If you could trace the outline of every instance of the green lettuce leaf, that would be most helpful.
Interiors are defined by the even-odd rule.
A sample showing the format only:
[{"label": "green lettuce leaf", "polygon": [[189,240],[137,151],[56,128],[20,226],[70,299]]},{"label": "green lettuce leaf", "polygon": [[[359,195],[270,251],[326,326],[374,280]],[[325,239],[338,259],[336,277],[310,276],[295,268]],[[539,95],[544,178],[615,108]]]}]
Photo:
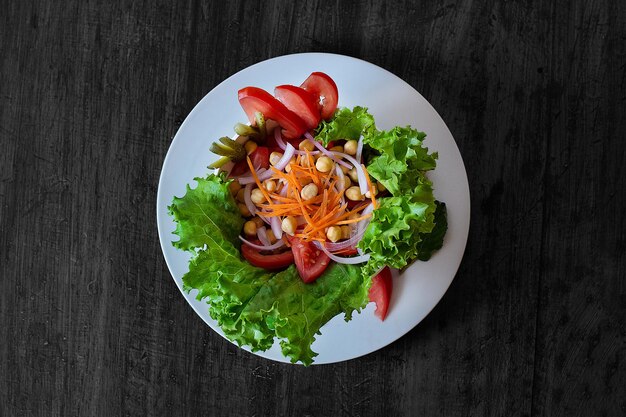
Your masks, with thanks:
[{"label": "green lettuce leaf", "polygon": [[290,358],[293,363],[300,361],[305,365],[310,365],[317,354],[310,349],[321,327],[336,315],[344,311],[347,322],[355,310],[359,310],[368,303],[368,281],[363,278],[358,266],[335,264],[329,267],[321,277],[311,284],[303,284],[294,265],[284,271],[274,274],[252,266],[235,256],[232,247],[222,250],[212,247],[198,251],[198,256],[191,261],[189,271],[183,278],[185,290],[198,289],[197,299],[207,299],[210,316],[216,320],[227,337],[238,344],[250,346],[253,351],[266,350],[272,346],[275,337],[279,337],[283,354]]},{"label": "green lettuce leaf", "polygon": [[174,219],[177,225],[174,234],[179,235],[179,240],[171,243],[177,248],[188,251],[200,248],[214,240],[229,242],[239,248],[238,236],[243,226],[244,222],[237,205],[228,188],[229,181],[225,179],[225,174],[221,173],[217,175],[211,174],[204,178],[195,178],[198,184],[196,188],[192,189],[187,185],[186,193],[182,198],[174,197],[172,203],[168,208],[169,213]]},{"label": "green lettuce leaf", "polygon": [[424,147],[422,143],[426,135],[423,133],[409,127],[396,127],[388,131],[380,131],[364,137],[364,144],[370,147],[380,154],[370,158],[367,168],[370,175],[380,182],[395,196],[414,193],[417,178],[423,177],[425,171],[434,169],[436,165],[437,153],[428,154],[428,149]]},{"label": "green lettuce leaf", "polygon": [[418,245],[418,259],[422,261],[428,261],[432,256],[434,252],[440,249],[443,245],[444,237],[447,231],[447,215],[445,203],[435,201],[436,207],[434,214],[434,221],[435,225],[430,233],[423,233],[420,237],[421,241]]},{"label": "green lettuce leaf", "polygon": [[368,113],[367,108],[356,106],[354,109],[344,108],[339,109],[330,121],[323,121],[317,128],[315,138],[327,146],[329,142],[341,139],[349,139],[358,140],[361,135],[368,135],[376,130],[374,119],[372,115]]},{"label": "green lettuce leaf", "polygon": [[190,261],[189,270],[183,277],[184,289],[188,292],[194,289],[198,290],[197,299],[206,299],[210,315],[218,324],[227,337],[240,345],[249,345],[253,351],[260,350],[265,350],[272,346],[275,334],[264,322],[248,323],[240,320],[241,313],[264,285],[270,280],[273,274],[263,269],[254,267],[239,257],[239,250],[226,241],[222,246],[212,242],[204,249],[199,251],[196,257]]},{"label": "green lettuce leaf", "polygon": [[293,266],[275,276],[261,288],[257,294],[248,304],[241,315],[241,319],[250,324],[259,325],[262,321],[275,330],[276,336],[281,339],[280,345],[284,355],[291,358],[292,362],[300,361],[305,365],[310,365],[317,354],[311,350],[311,345],[322,326],[338,314],[345,313],[345,320],[350,321],[353,311],[359,311],[367,304],[369,280],[364,279],[358,266],[333,263],[316,282],[308,284],[302,282],[296,270]]},{"label": "green lettuce leaf", "polygon": [[423,235],[433,231],[435,206],[431,183],[424,177],[420,177],[418,185],[414,194],[383,198],[379,199],[379,207],[373,212],[371,220],[358,247],[370,254],[370,259],[363,269],[364,276],[370,276],[386,265],[398,269],[402,269],[418,257],[420,244]]}]

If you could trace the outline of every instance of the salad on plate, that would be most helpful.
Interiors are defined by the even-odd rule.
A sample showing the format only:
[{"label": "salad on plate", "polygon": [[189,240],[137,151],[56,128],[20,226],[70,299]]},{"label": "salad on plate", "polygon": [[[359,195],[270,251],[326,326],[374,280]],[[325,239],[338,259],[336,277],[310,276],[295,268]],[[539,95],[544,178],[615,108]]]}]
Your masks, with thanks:
[{"label": "salad on plate", "polygon": [[174,197],[168,209],[176,224],[174,247],[192,253],[188,271],[183,277],[184,291],[197,290],[197,299],[206,299],[211,316],[230,340],[253,351],[268,350],[278,338],[283,354],[293,362],[310,365],[316,355],[311,346],[323,325],[342,312],[347,322],[371,300],[376,304],[376,315],[383,321],[387,316],[393,284],[390,268],[403,269],[417,260],[426,261],[442,246],[447,227],[445,204],[434,199],[433,186],[425,173],[436,168],[437,152],[429,152],[423,144],[426,134],[408,126],[378,131],[373,115],[364,107],[338,108],[339,94],[336,84],[326,73],[314,72],[300,86],[278,85],[272,94],[255,86],[240,89],[237,97],[250,123],[235,125],[235,137],[222,137],[209,148],[220,157],[208,167],[215,170],[197,181],[195,189],[188,186],[184,197]]}]

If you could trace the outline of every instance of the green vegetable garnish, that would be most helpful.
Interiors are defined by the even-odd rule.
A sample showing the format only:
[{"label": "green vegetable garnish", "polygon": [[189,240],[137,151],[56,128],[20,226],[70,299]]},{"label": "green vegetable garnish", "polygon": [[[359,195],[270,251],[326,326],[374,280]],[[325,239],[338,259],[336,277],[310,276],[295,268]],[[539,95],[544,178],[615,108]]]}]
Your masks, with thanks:
[{"label": "green vegetable garnish", "polygon": [[266,123],[264,115],[260,112],[256,112],[255,114],[256,124],[260,135],[259,140],[261,142],[265,141],[267,133],[266,130]]},{"label": "green vegetable garnish", "polygon": [[349,139],[358,140],[361,135],[366,136],[370,134],[376,130],[373,116],[367,112],[367,108],[357,106],[351,110],[348,108],[342,108],[337,111],[332,119],[328,121],[323,121],[316,130],[316,134],[315,139],[321,141],[326,147],[330,141],[342,139]]},{"label": "green vegetable garnish", "polygon": [[210,151],[219,155],[227,157],[232,161],[237,162],[243,160],[246,156],[246,152],[244,146],[240,144],[228,137],[220,137],[219,142],[215,142],[210,146]]},{"label": "green vegetable garnish", "polygon": [[434,169],[436,165],[437,153],[429,154],[427,148],[423,147],[422,142],[427,135],[409,127],[396,127],[388,131],[375,132],[364,136],[363,143],[376,151],[379,155],[371,158],[367,167],[369,174],[382,184],[395,196],[411,194],[418,183],[416,180],[424,176],[425,171]]},{"label": "green vegetable garnish", "polygon": [[216,169],[220,168],[226,164],[227,163],[231,161],[230,157],[224,156],[222,157],[221,157],[216,161],[208,166],[208,168],[212,169]]}]

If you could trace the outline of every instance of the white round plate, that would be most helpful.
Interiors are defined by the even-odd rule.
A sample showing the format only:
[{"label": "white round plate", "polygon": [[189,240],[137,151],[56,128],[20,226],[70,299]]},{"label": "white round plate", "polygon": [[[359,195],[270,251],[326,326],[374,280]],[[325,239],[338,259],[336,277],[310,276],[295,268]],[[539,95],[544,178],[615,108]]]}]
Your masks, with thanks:
[{"label": "white round plate", "polygon": [[[470,200],[467,176],[460,153],[448,128],[432,106],[415,89],[395,75],[373,64],[346,56],[323,53],[305,53],[278,57],[255,64],[231,76],[208,93],[195,107],[181,126],[173,140],[164,162],[159,184],[157,202],[157,220],[162,251],[174,280],[188,302],[199,316],[215,331],[224,336],[216,322],[210,318],[206,302],[196,300],[196,290],[188,294],[182,291],[182,276],[187,272],[190,255],[173,247],[175,224],[166,211],[174,196],[184,196],[186,183],[195,184],[194,177],[204,177],[208,172],[207,166],[216,158],[208,149],[211,142],[222,136],[233,136],[233,126],[238,122],[246,122],[246,117],[238,102],[237,91],[245,86],[256,86],[272,92],[275,86],[283,84],[299,85],[313,71],[323,71],[335,79],[339,92],[339,107],[365,106],[374,115],[378,129],[389,129],[398,125],[409,125],[428,134],[424,144],[439,154],[437,168],[428,175],[433,181],[436,199],[446,203],[448,212],[448,228],[443,247],[427,262],[417,261],[403,273],[395,276],[393,292],[388,317],[382,323],[374,314],[375,307],[372,302],[359,314],[355,314],[350,322],[345,322],[341,313],[324,326],[311,348],[320,355],[314,359],[314,364],[332,363],[352,359],[380,349],[398,339],[419,323],[437,304],[453,280],[462,258],[468,236],[470,215]],[[254,352],[261,357],[288,363],[276,342],[267,352]]]}]

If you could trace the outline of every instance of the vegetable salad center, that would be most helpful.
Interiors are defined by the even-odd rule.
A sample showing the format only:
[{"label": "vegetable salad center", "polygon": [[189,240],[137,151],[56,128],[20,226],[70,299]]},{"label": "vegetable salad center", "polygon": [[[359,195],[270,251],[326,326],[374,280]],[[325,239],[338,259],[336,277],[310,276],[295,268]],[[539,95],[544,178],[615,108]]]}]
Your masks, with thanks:
[{"label": "vegetable salad center", "polygon": [[339,91],[331,76],[315,71],[300,86],[284,85],[275,88],[274,95],[255,86],[240,89],[237,97],[250,123],[237,123],[234,138],[222,137],[209,148],[220,157],[209,168],[216,170],[203,178],[195,178],[198,185],[181,197],[175,197],[168,209],[176,224],[174,247],[194,254],[183,280],[185,291],[197,290],[197,298],[207,300],[209,312],[229,339],[241,346],[249,346],[253,351],[269,349],[278,339],[283,354],[293,362],[310,365],[316,356],[311,347],[321,327],[336,315],[343,313],[346,321],[371,301],[376,303],[376,314],[382,321],[387,316],[393,285],[389,268],[401,269],[416,261],[427,261],[442,245],[447,228],[445,204],[434,199],[433,185],[425,174],[436,167],[437,156],[422,145],[427,135],[409,126],[380,131],[376,127],[374,118],[365,107],[339,108]]}]

